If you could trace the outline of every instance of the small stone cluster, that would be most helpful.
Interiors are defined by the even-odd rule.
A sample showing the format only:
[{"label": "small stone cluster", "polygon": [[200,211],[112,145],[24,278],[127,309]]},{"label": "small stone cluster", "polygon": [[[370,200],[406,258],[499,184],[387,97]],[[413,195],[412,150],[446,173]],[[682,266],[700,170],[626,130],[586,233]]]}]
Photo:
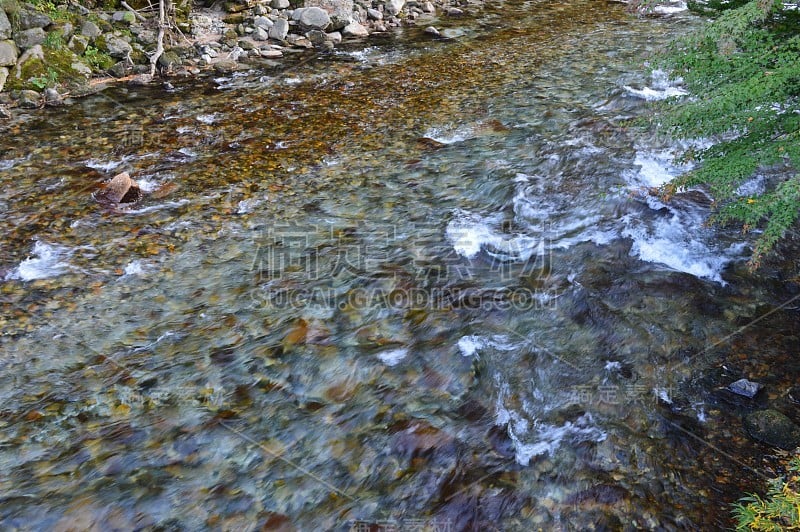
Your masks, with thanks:
[{"label": "small stone cluster", "polygon": [[[165,41],[165,50],[158,59],[158,68],[167,75],[196,75],[207,68],[224,74],[247,66],[246,62],[275,61],[290,53],[313,49],[324,52],[332,50],[342,42],[362,40],[373,34],[384,34],[405,24],[432,23],[437,16],[457,16],[482,5],[483,0],[303,0],[302,6],[291,0],[235,0],[209,7],[195,6],[185,18],[174,21],[184,36]],[[89,92],[89,79],[99,76],[149,81],[150,60],[157,43],[157,19],[152,9],[137,11],[126,4],[122,10],[111,12],[91,11],[78,4],[51,6],[49,12],[31,4],[19,4],[13,0],[14,9],[7,13],[9,1],[0,6],[0,93],[0,103],[32,108],[45,104],[58,106],[66,92],[73,96]],[[438,36],[438,32],[428,27],[430,35]]]}]

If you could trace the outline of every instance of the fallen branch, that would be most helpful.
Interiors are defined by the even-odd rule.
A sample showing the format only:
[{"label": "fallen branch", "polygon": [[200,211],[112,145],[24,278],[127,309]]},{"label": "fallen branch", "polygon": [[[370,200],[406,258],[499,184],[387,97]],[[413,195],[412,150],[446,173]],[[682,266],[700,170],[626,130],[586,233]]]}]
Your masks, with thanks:
[{"label": "fallen branch", "polygon": [[129,11],[134,14],[134,15],[138,20],[142,22],[146,22],[147,19],[133,8],[127,3],[127,2],[123,1],[119,4],[125,8]]}]

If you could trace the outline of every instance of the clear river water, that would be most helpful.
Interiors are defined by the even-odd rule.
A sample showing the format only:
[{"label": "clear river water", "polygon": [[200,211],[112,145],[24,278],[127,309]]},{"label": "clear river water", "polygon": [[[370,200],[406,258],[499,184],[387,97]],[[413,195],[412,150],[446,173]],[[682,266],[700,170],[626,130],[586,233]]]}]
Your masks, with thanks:
[{"label": "clear river water", "polygon": [[[442,20],[450,38],[435,40],[415,28],[372,44],[224,77],[172,82],[175,87],[117,87],[60,109],[24,114],[1,126],[0,166],[0,525],[25,530],[377,530],[394,522],[408,530],[711,530],[730,526],[727,504],[763,485],[781,455],[746,438],[740,416],[755,406],[720,391],[742,376],[766,385],[760,401],[793,411],[785,393],[798,378],[798,305],[777,268],[748,272],[746,244],[737,230],[705,226],[712,199],[695,189],[662,201],[652,190],[688,168],[672,161],[683,146],[633,126],[637,119],[654,116],[658,100],[683,91],[647,60],[700,22],[687,13],[637,19],[619,3],[574,0],[513,2],[488,8],[477,18]],[[94,199],[103,181],[127,170],[148,194],[135,205],[108,208]]]}]

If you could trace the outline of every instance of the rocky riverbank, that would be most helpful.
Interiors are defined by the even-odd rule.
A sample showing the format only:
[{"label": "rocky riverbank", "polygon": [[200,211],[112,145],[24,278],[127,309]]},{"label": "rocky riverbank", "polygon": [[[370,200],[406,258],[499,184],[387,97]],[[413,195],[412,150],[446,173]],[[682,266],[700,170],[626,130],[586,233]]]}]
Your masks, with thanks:
[{"label": "rocky riverbank", "polygon": [[33,3],[20,3],[16,0],[0,0],[0,115],[8,113],[7,107],[35,108],[45,105],[61,105],[70,98],[94,92],[109,82],[147,83],[155,76],[192,76],[207,70],[226,73],[261,65],[276,66],[285,58],[307,51],[329,52],[341,44],[387,34],[404,25],[424,25],[433,37],[439,36],[435,24],[438,17],[456,17],[475,13],[483,7],[484,0],[246,0],[191,5],[185,1],[174,3],[165,32],[163,52],[158,48],[159,18],[157,6],[145,2],[114,0],[96,6],[85,0],[82,4],[55,4],[48,0],[37,0]]}]

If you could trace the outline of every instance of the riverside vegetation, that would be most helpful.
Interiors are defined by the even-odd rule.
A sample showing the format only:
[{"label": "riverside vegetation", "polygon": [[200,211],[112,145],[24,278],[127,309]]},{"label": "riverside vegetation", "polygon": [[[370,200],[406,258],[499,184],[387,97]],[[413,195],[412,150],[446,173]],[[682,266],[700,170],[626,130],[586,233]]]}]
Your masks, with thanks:
[{"label": "riverside vegetation", "polygon": [[757,268],[785,234],[793,227],[800,211],[800,177],[797,173],[800,163],[800,78],[800,14],[794,6],[771,0],[753,0],[745,2],[713,2],[689,6],[705,14],[718,13],[718,18],[694,35],[675,44],[671,53],[665,61],[685,82],[693,97],[670,108],[657,118],[662,128],[674,136],[691,139],[704,138],[714,139],[713,145],[689,148],[683,158],[703,163],[666,186],[665,193],[670,195],[680,188],[702,185],[708,187],[717,208],[712,220],[721,224],[740,223],[744,232],[758,231],[750,261],[751,267]]}]

